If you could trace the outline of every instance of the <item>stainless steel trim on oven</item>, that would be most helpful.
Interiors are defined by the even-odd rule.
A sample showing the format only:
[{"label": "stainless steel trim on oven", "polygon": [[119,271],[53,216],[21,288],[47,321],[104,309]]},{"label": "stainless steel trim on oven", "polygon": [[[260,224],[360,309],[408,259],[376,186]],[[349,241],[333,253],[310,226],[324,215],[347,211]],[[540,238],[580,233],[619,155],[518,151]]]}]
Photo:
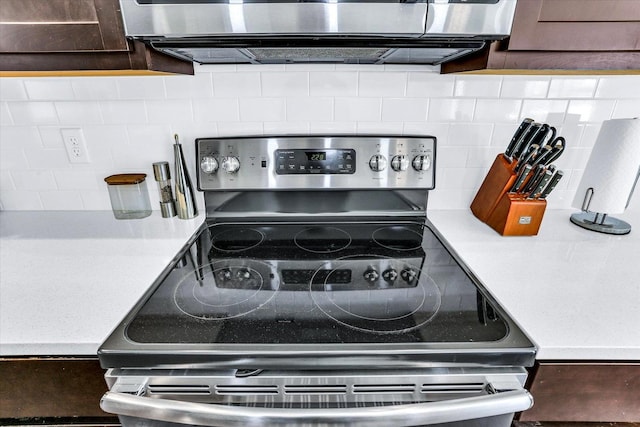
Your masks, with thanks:
[{"label": "stainless steel trim on oven", "polygon": [[290,425],[339,426],[403,426],[424,425],[463,421],[509,414],[532,407],[532,397],[522,386],[527,372],[522,368],[502,368],[498,369],[478,368],[472,369],[409,370],[366,372],[350,371],[299,372],[257,371],[240,376],[232,371],[197,372],[186,370],[171,371],[109,370],[107,376],[111,391],[104,395],[100,405],[105,411],[126,416],[169,422],[209,426],[267,426]]}]

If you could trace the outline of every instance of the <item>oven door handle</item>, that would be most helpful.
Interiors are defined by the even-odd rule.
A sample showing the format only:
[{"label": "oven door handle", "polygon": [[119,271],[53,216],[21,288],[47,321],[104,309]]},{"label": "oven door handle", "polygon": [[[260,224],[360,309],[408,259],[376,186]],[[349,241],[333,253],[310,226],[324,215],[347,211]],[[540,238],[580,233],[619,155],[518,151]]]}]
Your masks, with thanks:
[{"label": "oven door handle", "polygon": [[371,407],[306,409],[249,407],[198,403],[160,399],[108,391],[101,400],[100,406],[104,411],[120,415],[177,423],[205,426],[230,427],[243,426],[291,426],[296,425],[347,426],[407,426],[435,424],[496,416],[526,410],[533,406],[533,397],[524,389],[518,389],[483,396],[425,403]]}]

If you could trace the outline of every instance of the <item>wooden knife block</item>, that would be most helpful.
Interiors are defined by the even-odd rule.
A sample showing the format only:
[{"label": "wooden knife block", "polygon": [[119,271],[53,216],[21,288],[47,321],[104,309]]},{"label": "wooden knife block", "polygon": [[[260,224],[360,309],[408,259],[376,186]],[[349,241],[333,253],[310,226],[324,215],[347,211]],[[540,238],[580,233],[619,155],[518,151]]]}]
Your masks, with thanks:
[{"label": "wooden knife block", "polygon": [[475,197],[471,205],[471,210],[476,217],[482,221],[486,222],[503,195],[507,193],[513,185],[517,177],[514,171],[515,165],[510,163],[502,154],[499,154],[494,161]]},{"label": "wooden knife block", "polygon": [[511,163],[500,153],[496,158],[475,197],[471,205],[471,211],[479,219],[504,236],[524,236],[537,234],[546,208],[546,200],[527,200],[521,195],[508,193],[516,180],[517,176],[514,170],[516,162]]},{"label": "wooden knife block", "polygon": [[486,222],[493,229],[504,236],[522,236],[537,235],[540,226],[543,218],[547,203],[545,199],[539,200],[529,200],[518,194],[504,194],[499,201],[490,215]]}]

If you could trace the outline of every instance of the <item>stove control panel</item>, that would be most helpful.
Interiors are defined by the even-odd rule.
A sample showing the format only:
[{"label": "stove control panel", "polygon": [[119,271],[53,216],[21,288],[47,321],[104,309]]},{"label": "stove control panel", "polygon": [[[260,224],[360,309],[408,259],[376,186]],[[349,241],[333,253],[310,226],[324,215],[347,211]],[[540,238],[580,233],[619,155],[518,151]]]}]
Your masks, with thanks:
[{"label": "stove control panel", "polygon": [[435,162],[436,138],[429,136],[420,137],[402,136],[283,136],[275,137],[202,138],[196,139],[196,149],[199,189],[205,191],[226,190],[301,189],[433,189],[435,181]]}]

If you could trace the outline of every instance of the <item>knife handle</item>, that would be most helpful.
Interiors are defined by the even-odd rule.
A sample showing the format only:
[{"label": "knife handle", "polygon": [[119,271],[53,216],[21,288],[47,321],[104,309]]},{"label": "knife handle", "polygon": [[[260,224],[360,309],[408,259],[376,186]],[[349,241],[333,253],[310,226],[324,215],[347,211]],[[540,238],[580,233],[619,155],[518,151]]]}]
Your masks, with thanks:
[{"label": "knife handle", "polygon": [[530,125],[534,120],[529,118],[525,118],[521,123],[514,134],[504,153],[507,158],[511,159],[516,147],[516,143],[520,138],[524,132]]},{"label": "knife handle", "polygon": [[537,153],[539,149],[539,145],[537,144],[532,144],[530,146],[527,154],[521,157],[521,158],[516,165],[516,166],[514,170],[517,174],[520,170],[520,169],[530,162],[535,156]]},{"label": "knife handle", "polygon": [[527,199],[536,199],[542,194],[543,190],[547,184],[551,179],[553,175],[552,171],[546,170],[539,181],[529,195]]},{"label": "knife handle", "polygon": [[546,187],[543,189],[539,197],[537,198],[542,199],[546,199],[546,198],[556,186],[563,176],[563,171],[559,170],[553,175],[553,176]]},{"label": "knife handle", "polygon": [[521,186],[531,171],[533,166],[526,164],[523,168],[518,175],[516,180],[511,188],[510,192],[515,193],[513,192],[518,192],[518,190]]},{"label": "knife handle", "polygon": [[544,174],[545,168],[543,165],[537,165],[534,169],[530,179],[526,183],[524,187],[522,188],[520,192],[525,193],[530,193],[537,185]]}]

